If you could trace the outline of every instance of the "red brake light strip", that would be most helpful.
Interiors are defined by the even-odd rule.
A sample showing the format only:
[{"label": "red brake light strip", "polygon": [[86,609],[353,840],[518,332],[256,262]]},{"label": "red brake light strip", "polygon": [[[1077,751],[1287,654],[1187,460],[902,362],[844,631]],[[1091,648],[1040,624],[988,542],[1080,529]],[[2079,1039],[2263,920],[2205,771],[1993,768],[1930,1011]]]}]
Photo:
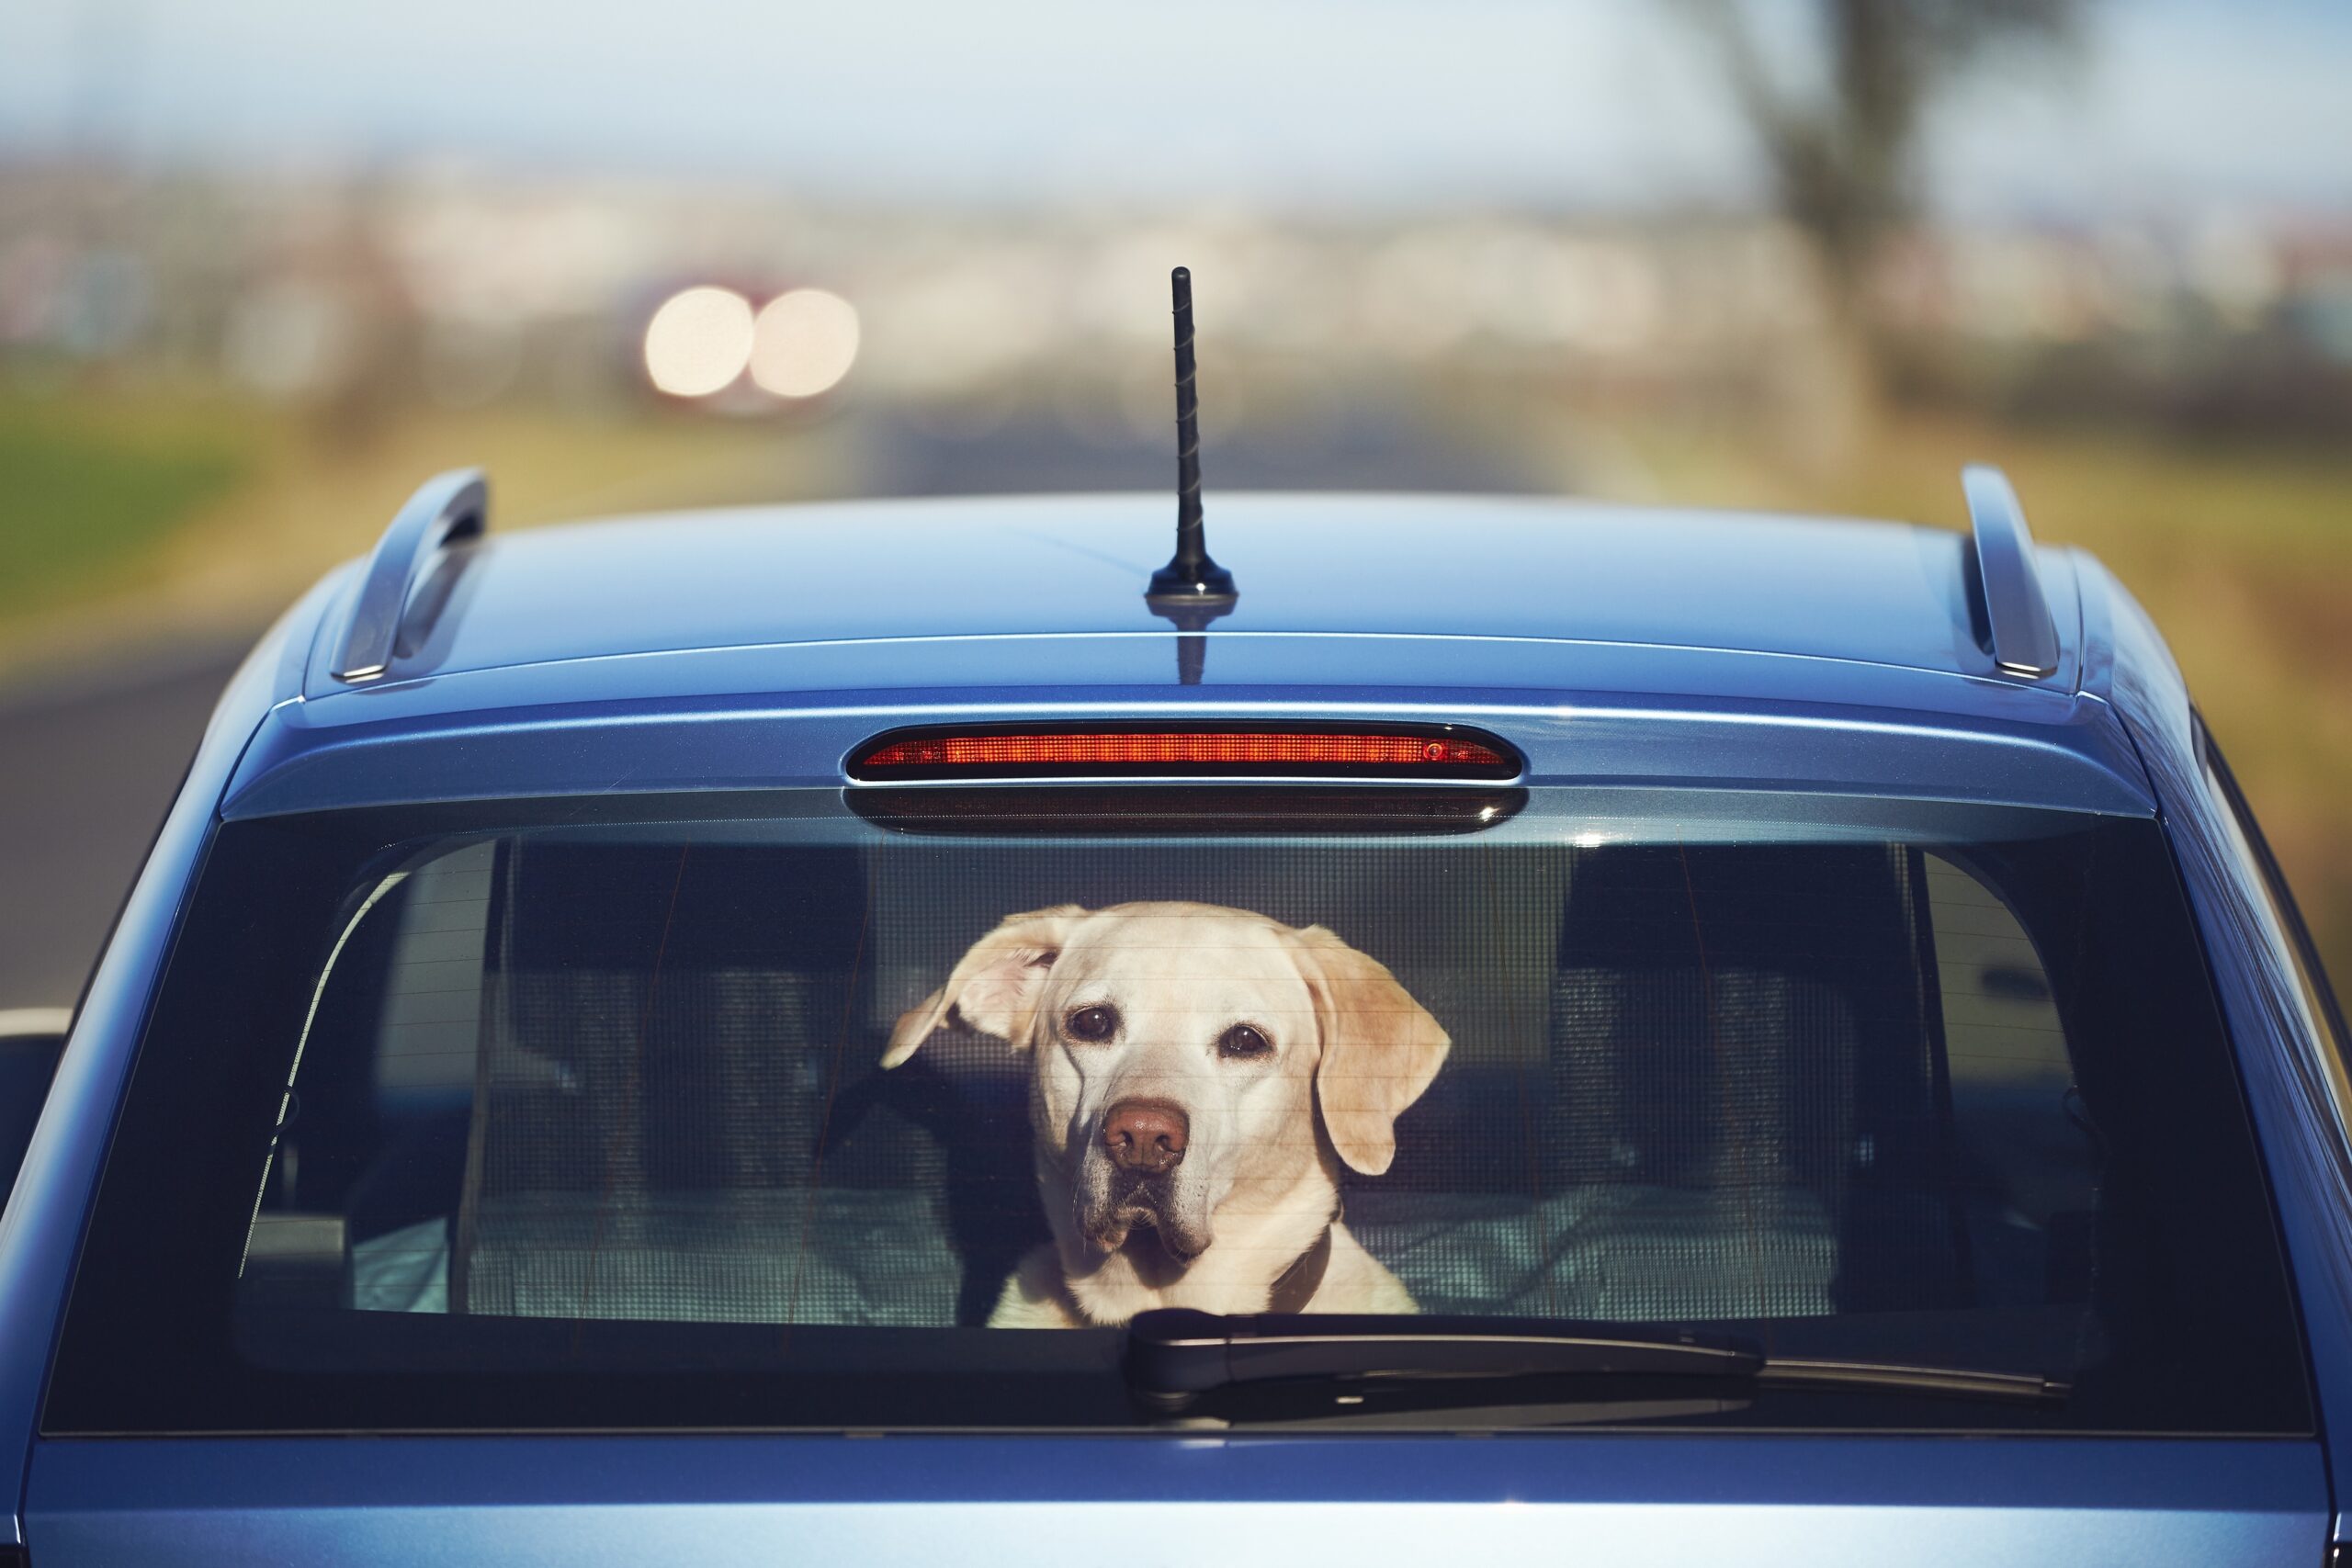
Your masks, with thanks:
[{"label": "red brake light strip", "polygon": [[1510,761],[1488,746],[1448,735],[1232,731],[1220,730],[944,735],[906,738],[883,746],[864,758],[861,770],[1059,766],[1147,767],[1154,765],[1335,766],[1510,768]]}]

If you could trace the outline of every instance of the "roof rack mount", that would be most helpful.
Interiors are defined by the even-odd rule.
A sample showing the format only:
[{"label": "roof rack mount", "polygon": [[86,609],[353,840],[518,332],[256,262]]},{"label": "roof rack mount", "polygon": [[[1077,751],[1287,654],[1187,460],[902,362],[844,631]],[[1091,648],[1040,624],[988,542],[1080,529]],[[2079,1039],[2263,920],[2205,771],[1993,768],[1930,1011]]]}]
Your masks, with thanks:
[{"label": "roof rack mount", "polygon": [[336,680],[354,684],[381,678],[390,669],[412,592],[432,559],[442,547],[482,535],[488,525],[487,479],[480,468],[460,468],[438,474],[420,487],[392,520],[369,558],[333,672]]},{"label": "roof rack mount", "polygon": [[2057,672],[2060,641],[2038,568],[2032,540],[2015,491],[2000,468],[1988,465],[1968,465],[1961,475],[1971,519],[1975,570],[1990,630],[1991,654],[1999,673],[2038,681]]}]

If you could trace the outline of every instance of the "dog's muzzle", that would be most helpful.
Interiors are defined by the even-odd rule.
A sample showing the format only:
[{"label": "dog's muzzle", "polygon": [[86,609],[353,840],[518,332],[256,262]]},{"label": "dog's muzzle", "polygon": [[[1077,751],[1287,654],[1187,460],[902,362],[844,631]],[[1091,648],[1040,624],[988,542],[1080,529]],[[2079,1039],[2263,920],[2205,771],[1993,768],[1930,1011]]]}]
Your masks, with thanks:
[{"label": "dog's muzzle", "polygon": [[1115,1103],[1104,1117],[1091,1179],[1081,1182],[1081,1228],[1095,1244],[1109,1252],[1124,1246],[1138,1224],[1154,1231],[1159,1246],[1176,1263],[1188,1263],[1208,1246],[1208,1236],[1195,1234],[1180,1218],[1174,1186],[1189,1144],[1189,1117],[1182,1108],[1165,1100],[1130,1100]]},{"label": "dog's muzzle", "polygon": [[1179,1262],[1188,1262],[1205,1247],[1205,1241],[1193,1239],[1174,1219],[1175,1204],[1170,1182],[1165,1177],[1113,1169],[1103,1184],[1100,1200],[1090,1206],[1082,1226],[1090,1237],[1107,1251],[1125,1246],[1136,1226],[1141,1225],[1156,1232],[1160,1247]]}]

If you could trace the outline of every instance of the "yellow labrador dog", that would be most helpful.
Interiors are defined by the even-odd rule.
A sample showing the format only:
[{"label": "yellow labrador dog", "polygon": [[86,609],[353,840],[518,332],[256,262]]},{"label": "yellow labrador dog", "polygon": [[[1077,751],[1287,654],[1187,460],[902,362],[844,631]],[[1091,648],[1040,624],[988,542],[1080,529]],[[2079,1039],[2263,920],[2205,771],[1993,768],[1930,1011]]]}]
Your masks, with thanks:
[{"label": "yellow labrador dog", "polygon": [[1381,964],[1318,926],[1297,930],[1255,913],[1196,903],[1145,902],[1089,910],[1072,905],[1010,916],[964,954],[945,985],[897,1021],[882,1066],[899,1066],[950,1016],[1030,1054],[1035,1169],[1054,1241],[1022,1260],[989,1319],[998,1327],[1119,1325],[1149,1307],[1181,1306],[1218,1313],[1280,1311],[1408,1313],[1416,1307],[1398,1280],[1354,1240],[1339,1218],[1340,1167],[1379,1175],[1395,1158],[1394,1122],[1431,1083],[1449,1047],[1448,1034]]}]

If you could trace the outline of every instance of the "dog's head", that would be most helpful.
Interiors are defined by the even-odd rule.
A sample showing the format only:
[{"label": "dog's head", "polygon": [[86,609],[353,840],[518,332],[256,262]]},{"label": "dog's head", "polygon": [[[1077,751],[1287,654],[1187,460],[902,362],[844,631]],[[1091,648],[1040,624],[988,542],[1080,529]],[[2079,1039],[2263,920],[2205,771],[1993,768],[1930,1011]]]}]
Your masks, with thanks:
[{"label": "dog's head", "polygon": [[1449,1048],[1448,1034],[1381,964],[1318,926],[1297,930],[1248,911],[1189,903],[1134,903],[1090,911],[1071,905],[1010,917],[966,953],[944,986],[898,1021],[882,1065],[903,1063],[953,1011],[968,1026],[1035,1054],[1036,1133],[1069,1180],[1079,1233],[1106,1253],[1123,1245],[1137,1223],[1152,1227],[1162,1248],[1180,1264],[1198,1257],[1213,1242],[1215,1216],[1228,1203],[1274,1199],[1317,1159],[1317,1124],[1347,1166],[1371,1175],[1385,1171],[1395,1156],[1394,1119],[1427,1089]]}]

